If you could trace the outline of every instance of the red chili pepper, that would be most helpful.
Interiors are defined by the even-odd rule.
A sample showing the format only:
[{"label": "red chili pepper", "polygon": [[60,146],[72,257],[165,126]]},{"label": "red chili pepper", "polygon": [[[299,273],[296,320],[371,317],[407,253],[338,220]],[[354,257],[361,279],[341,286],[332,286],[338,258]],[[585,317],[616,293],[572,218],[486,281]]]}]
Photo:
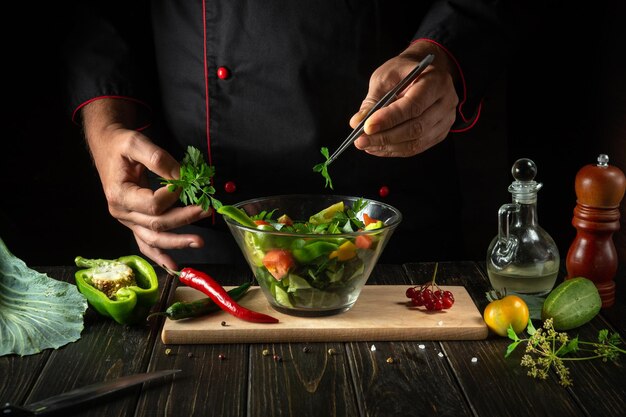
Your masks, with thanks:
[{"label": "red chili pepper", "polygon": [[265,314],[250,310],[238,304],[227,292],[223,287],[207,274],[191,268],[183,268],[180,272],[172,271],[166,268],[169,272],[179,276],[181,282],[186,285],[202,292],[208,296],[225,311],[243,320],[262,323],[276,323],[280,320]]}]

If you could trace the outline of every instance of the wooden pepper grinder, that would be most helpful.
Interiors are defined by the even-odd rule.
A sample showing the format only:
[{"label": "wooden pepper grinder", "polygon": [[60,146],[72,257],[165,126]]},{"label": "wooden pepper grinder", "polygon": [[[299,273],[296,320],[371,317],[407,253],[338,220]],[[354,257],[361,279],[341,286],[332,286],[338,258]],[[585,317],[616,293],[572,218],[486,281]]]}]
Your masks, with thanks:
[{"label": "wooden pepper grinder", "polygon": [[578,277],[586,277],[594,282],[601,296],[603,308],[613,306],[615,298],[615,283],[613,279],[616,274],[618,266],[618,259],[616,249],[612,239],[614,232],[620,229],[619,219],[620,217],[619,206],[626,190],[626,177],[618,167],[608,165],[609,157],[602,153],[598,158],[598,165],[587,165],[580,169],[576,176],[575,183],[575,189],[577,200],[572,223],[577,230],[577,234],[569,249],[566,260],[567,279]]}]

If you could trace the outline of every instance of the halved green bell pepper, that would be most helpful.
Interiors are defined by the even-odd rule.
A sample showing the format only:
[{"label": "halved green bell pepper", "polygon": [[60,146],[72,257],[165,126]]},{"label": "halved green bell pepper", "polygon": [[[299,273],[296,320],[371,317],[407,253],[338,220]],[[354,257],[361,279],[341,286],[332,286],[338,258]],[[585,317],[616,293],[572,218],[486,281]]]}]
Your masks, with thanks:
[{"label": "halved green bell pepper", "polygon": [[[121,324],[134,324],[145,320],[151,308],[159,300],[159,292],[158,279],[153,266],[140,256],[132,255],[113,260],[99,259],[86,259],[79,256],[75,258],[76,266],[87,269],[80,269],[75,274],[75,278],[78,289],[87,299],[90,305],[103,316],[109,317]],[[117,289],[113,298],[109,298],[106,293],[91,284],[94,274],[98,269],[117,263],[123,263],[132,269],[136,285],[127,286]]]}]

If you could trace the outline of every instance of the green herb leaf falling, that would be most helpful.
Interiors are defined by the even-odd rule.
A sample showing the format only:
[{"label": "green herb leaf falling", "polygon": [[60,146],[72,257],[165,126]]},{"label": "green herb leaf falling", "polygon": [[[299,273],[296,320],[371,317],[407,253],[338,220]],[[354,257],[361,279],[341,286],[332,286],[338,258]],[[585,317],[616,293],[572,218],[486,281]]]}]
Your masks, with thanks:
[{"label": "green herb leaf falling", "polygon": [[320,151],[323,156],[325,157],[325,161],[314,166],[313,169],[314,172],[319,172],[326,180],[325,184],[325,188],[330,186],[330,189],[333,189],[333,186],[331,178],[329,174],[328,169],[329,153],[328,148],[322,147]]}]

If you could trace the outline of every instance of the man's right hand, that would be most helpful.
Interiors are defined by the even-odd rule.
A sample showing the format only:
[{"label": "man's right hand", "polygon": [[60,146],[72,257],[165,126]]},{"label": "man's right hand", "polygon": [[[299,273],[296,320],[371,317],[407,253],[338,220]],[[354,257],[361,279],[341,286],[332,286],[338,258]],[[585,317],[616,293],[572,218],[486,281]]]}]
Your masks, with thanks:
[{"label": "man's right hand", "polygon": [[138,131],[126,128],[133,125],[134,104],[128,101],[117,99],[101,99],[86,105],[82,111],[85,133],[91,154],[100,178],[111,215],[132,230],[141,252],[159,265],[164,265],[174,270],[178,269],[174,259],[164,251],[170,249],[198,248],[203,246],[204,242],[200,236],[191,234],[177,234],[169,231],[209,216],[211,211],[204,212],[199,206],[173,207],[179,196],[179,192],[170,192],[165,186],[153,191],[149,186],[146,174],[148,170],[163,178],[179,178],[180,165],[168,152],[157,146],[146,136]]}]

